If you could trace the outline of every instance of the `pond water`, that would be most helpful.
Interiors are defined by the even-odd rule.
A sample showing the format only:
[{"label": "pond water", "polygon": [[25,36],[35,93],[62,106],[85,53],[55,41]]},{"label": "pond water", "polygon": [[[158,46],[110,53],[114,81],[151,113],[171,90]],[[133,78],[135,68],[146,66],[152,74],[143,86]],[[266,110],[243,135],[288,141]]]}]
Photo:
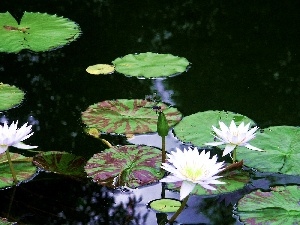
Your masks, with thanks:
[{"label": "pond water", "polygon": [[[44,12],[68,18],[79,24],[82,30],[82,36],[71,44],[50,52],[36,53],[25,51],[15,54],[0,53],[0,82],[15,85],[27,93],[21,106],[1,113],[1,120],[28,122],[32,124],[35,133],[26,143],[39,146],[39,150],[48,151],[52,150],[69,152],[89,158],[94,154],[105,149],[105,144],[84,134],[81,113],[90,105],[104,100],[142,98],[156,92],[164,102],[174,105],[186,116],[200,111],[213,110],[222,110],[236,112],[250,117],[262,128],[279,125],[299,126],[300,116],[300,28],[299,1],[198,1],[134,1],[124,2],[99,0],[87,1],[72,0],[60,1],[40,1],[34,0],[29,2],[19,1],[6,1],[0,5],[1,12],[8,11],[19,20],[24,12]],[[162,194],[161,183],[133,190],[110,190],[93,183],[88,180],[80,181],[74,180],[55,174],[40,172],[34,179],[17,187],[0,191],[0,216],[22,224],[141,224],[152,225],[157,224],[157,217],[164,216],[147,208],[147,203],[153,199],[160,198]],[[190,69],[181,75],[162,80],[139,79],[118,74],[99,76],[90,75],[85,70],[88,66],[100,63],[111,63],[115,58],[129,54],[143,52],[167,53],[187,58],[191,64]],[[265,180],[232,194],[211,197],[191,196],[188,203],[188,207],[177,219],[178,224],[241,224],[232,215],[233,205],[244,194],[257,187],[267,188],[270,181]],[[153,135],[137,137],[134,142],[159,146],[159,139]],[[169,151],[182,144],[171,137],[167,141],[167,150]],[[179,199],[178,192],[165,191],[164,196]],[[123,137],[108,139],[114,144],[121,144],[126,141]],[[282,178],[274,176],[277,181]]]}]

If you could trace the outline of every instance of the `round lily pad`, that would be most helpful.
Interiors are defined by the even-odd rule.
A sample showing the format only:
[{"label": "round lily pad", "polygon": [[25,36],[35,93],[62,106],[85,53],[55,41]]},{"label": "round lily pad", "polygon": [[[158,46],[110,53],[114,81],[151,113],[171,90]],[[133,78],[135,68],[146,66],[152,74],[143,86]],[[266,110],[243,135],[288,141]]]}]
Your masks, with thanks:
[{"label": "round lily pad", "polygon": [[33,163],[40,168],[44,169],[44,170],[64,175],[74,177],[85,177],[86,175],[83,168],[86,163],[86,161],[83,157],[72,154],[65,152],[50,151],[48,152],[44,152],[37,155],[33,158]]},{"label": "round lily pad", "polygon": [[176,212],[179,208],[181,205],[181,201],[174,199],[165,198],[163,199],[156,199],[150,202],[149,202],[148,206],[154,210],[158,211],[159,212],[167,213],[172,212]]},{"label": "round lily pad", "polygon": [[17,88],[17,87],[6,84],[4,84],[0,82],[0,111],[7,110],[14,107],[19,104],[20,104],[24,97],[24,92]]},{"label": "round lily pad", "polygon": [[[97,103],[88,107],[88,109],[82,113],[82,121],[90,128],[96,128],[102,132],[124,134],[140,134],[150,132],[157,132],[157,124],[158,116],[157,112],[153,109],[154,103],[146,100],[138,99],[119,99],[117,100],[109,100]],[[160,107],[163,111],[167,119],[168,123],[170,127],[174,125],[182,119],[182,115],[175,107],[170,107],[163,103],[155,103],[155,107]]]},{"label": "round lily pad", "polygon": [[123,146],[114,146],[100,153],[94,154],[93,157],[89,159],[85,167],[86,172],[93,180],[101,185],[109,186],[110,187],[127,186],[131,188],[134,188],[152,183],[157,182],[162,178],[163,174],[160,169],[161,161],[161,150],[152,147],[136,145],[127,145]]},{"label": "round lily pad", "polygon": [[[35,167],[32,163],[32,157],[26,157],[20,154],[9,152],[10,155],[16,175],[18,181],[23,181],[32,179],[35,174],[37,170],[36,165]],[[13,179],[9,165],[7,160],[6,153],[2,153],[1,155],[0,153],[0,188],[2,188],[15,185],[13,184]]]},{"label": "round lily pad", "polygon": [[255,124],[251,119],[243,115],[237,113],[221,111],[205,111],[203,112],[199,112],[183,118],[174,128],[175,135],[183,142],[190,143],[196,146],[204,146],[206,143],[214,141],[214,136],[212,135],[213,129],[212,131],[212,126],[219,127],[219,121],[223,122],[229,126],[231,120],[234,120],[237,125],[243,122],[246,124],[250,122],[253,126]]},{"label": "round lily pad", "polygon": [[188,60],[186,58],[174,56],[170,54],[160,54],[149,52],[145,53],[135,54],[129,54],[125,56],[116,59],[112,62],[115,66],[116,71],[125,75],[138,77],[145,78],[151,78],[166,77],[184,72],[186,71],[189,64]]},{"label": "round lily pad", "polygon": [[299,203],[300,195],[300,190],[299,186],[293,186],[279,187],[273,187],[271,192],[263,192],[258,190],[246,195],[241,199],[238,202],[236,214],[239,216],[240,220],[246,224],[257,225],[267,224],[282,225],[289,225],[300,224],[300,207]]},{"label": "round lily pad", "polygon": [[5,13],[0,13],[0,52],[17,53],[23,49],[28,49],[37,52],[50,50],[64,45],[71,42],[79,37],[80,33],[80,29],[78,25],[74,22],[68,19],[54,15],[50,15],[45,13],[25,12],[19,24],[17,22],[8,11]]},{"label": "round lily pad", "polygon": [[113,73],[115,69],[114,66],[106,64],[95,64],[97,65],[90,66],[85,70],[90,74],[96,75],[103,74],[109,74]]},{"label": "round lily pad", "polygon": [[266,151],[262,152],[252,151],[244,147],[239,148],[237,151],[237,160],[244,160],[244,164],[249,167],[252,167],[262,172],[277,172],[292,175],[300,175],[300,151],[299,153],[300,145],[300,127],[286,126],[275,126],[264,129],[259,133],[256,134],[256,138],[251,141],[251,145]]}]

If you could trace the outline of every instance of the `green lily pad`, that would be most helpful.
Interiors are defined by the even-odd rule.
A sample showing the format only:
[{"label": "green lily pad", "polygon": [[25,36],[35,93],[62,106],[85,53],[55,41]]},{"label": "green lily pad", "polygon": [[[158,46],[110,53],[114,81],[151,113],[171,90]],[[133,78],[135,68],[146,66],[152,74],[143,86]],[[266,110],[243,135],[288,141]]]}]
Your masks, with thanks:
[{"label": "green lily pad", "polygon": [[240,220],[246,224],[257,225],[291,225],[300,224],[300,207],[299,203],[300,195],[300,190],[299,186],[287,186],[285,187],[278,187],[272,188],[273,190],[269,192],[263,192],[259,190],[246,195],[238,201],[237,214],[240,218]]},{"label": "green lily pad", "polygon": [[[16,175],[18,181],[23,181],[31,179],[34,175],[36,173],[37,169],[32,163],[32,157],[26,157],[20,154],[9,152],[10,155]],[[4,153],[0,154],[0,188],[8,187],[9,186],[13,186],[13,180],[10,168],[7,159],[5,151]]]},{"label": "green lily pad", "polygon": [[115,69],[114,66],[106,64],[97,64],[95,65],[90,66],[85,70],[90,74],[96,75],[103,74],[109,74],[113,73]]},{"label": "green lily pad", "polygon": [[188,142],[196,146],[204,146],[206,143],[214,141],[214,137],[212,134],[212,125],[219,128],[219,120],[229,125],[232,119],[236,124],[240,124],[242,122],[246,123],[246,124],[250,122],[253,126],[255,124],[251,119],[243,115],[231,112],[219,111],[205,111],[203,112],[199,112],[183,118],[174,128],[175,135],[183,142]]},{"label": "green lily pad", "polygon": [[11,225],[18,224],[15,222],[7,222],[9,221],[5,218],[0,218],[0,225]]},{"label": "green lily pad", "polygon": [[4,84],[0,82],[0,111],[7,110],[12,108],[21,103],[24,97],[24,92],[17,88],[17,87],[6,84]]},{"label": "green lily pad", "polygon": [[76,178],[85,177],[86,175],[84,171],[84,165],[86,164],[86,160],[83,157],[68,153],[66,152],[51,151],[47,152],[44,152],[37,155],[33,157],[33,163],[40,168],[44,169],[44,170],[64,175],[69,176]]},{"label": "green lily pad", "polygon": [[41,13],[25,12],[19,24],[17,22],[8,11],[7,13],[0,13],[0,52],[17,53],[23,49],[28,49],[36,52],[43,51],[47,51],[64,45],[71,42],[80,36],[80,28],[76,23],[65,18],[54,15],[50,15],[45,13]]},{"label": "green lily pad", "polygon": [[89,177],[99,184],[111,187],[127,186],[131,188],[134,188],[152,183],[157,182],[162,178],[163,174],[160,170],[161,160],[161,150],[152,147],[136,145],[126,145],[124,146],[114,146],[100,153],[94,154],[92,158],[89,159],[85,167],[85,170]]},{"label": "green lily pad", "polygon": [[159,212],[169,213],[170,212],[176,212],[179,208],[181,205],[181,201],[175,199],[171,199],[166,198],[162,199],[157,199],[152,201],[148,204],[150,208]]},{"label": "green lily pad", "polygon": [[[220,174],[224,177],[217,179],[220,181],[225,182],[225,184],[221,184],[213,185],[216,189],[217,190],[208,190],[197,184],[194,189],[193,188],[192,194],[199,195],[213,195],[229,193],[243,188],[249,181],[250,179],[249,173],[245,171],[241,170],[234,170],[232,171],[228,171],[223,174]],[[181,186],[181,182],[176,182],[174,183],[167,183],[167,188],[172,190],[179,191]]]},{"label": "green lily pad", "polygon": [[149,78],[168,77],[186,71],[189,64],[188,60],[186,58],[174,56],[170,54],[160,54],[148,52],[147,53],[133,54],[129,54],[125,56],[116,59],[112,62],[115,66],[116,71],[124,74],[130,76],[140,77],[145,78]]},{"label": "green lily pad", "polygon": [[[88,109],[82,113],[82,122],[90,128],[95,128],[102,132],[124,134],[140,134],[150,132],[156,132],[157,126],[158,115],[155,110],[152,109],[154,103],[146,100],[138,99],[134,99],[130,100],[126,99],[120,99],[116,100],[109,100],[97,103],[88,107]],[[177,109],[173,107],[169,107],[163,103],[157,103],[156,106],[161,107],[167,119],[170,128],[182,119],[182,115]]]},{"label": "green lily pad", "polygon": [[292,175],[300,175],[300,151],[299,153],[300,145],[300,127],[286,126],[273,126],[275,127],[270,127],[263,130],[262,133],[257,133],[256,138],[251,141],[252,145],[261,149],[265,150],[265,152],[252,151],[244,147],[239,148],[237,151],[237,160],[244,160],[244,164],[249,167],[252,167],[262,172],[277,172]]}]

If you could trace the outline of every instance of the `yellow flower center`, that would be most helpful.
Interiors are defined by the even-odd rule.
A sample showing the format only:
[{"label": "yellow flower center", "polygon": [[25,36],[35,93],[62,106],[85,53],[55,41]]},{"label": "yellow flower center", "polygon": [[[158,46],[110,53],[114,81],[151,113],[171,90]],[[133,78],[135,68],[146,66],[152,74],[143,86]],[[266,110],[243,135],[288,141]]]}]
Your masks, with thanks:
[{"label": "yellow flower center", "polygon": [[183,169],[183,175],[192,180],[196,180],[202,175],[203,175],[204,172],[202,168],[197,168],[188,166],[184,168]]}]

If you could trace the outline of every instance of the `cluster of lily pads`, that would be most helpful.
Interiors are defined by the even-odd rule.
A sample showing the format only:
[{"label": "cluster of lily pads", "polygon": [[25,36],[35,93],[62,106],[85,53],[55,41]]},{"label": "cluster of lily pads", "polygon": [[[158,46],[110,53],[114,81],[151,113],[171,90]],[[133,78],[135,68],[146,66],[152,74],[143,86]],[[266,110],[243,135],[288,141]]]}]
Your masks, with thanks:
[{"label": "cluster of lily pads", "polygon": [[[159,121],[164,119],[167,124],[167,130],[172,129],[175,136],[187,145],[198,147],[193,150],[198,154],[198,149],[208,150],[218,154],[223,151],[217,144],[213,147],[208,146],[218,135],[218,129],[221,123],[229,125],[233,120],[236,125],[247,124],[252,128],[257,124],[251,119],[238,113],[219,111],[211,111],[200,112],[184,117],[178,109],[165,103],[149,99],[118,99],[99,102],[88,107],[82,114],[82,121],[86,126],[86,133],[97,138],[109,147],[103,151],[95,154],[87,161],[81,157],[64,152],[39,152],[35,157],[26,157],[20,154],[9,152],[10,160],[4,153],[0,154],[0,188],[15,185],[16,181],[30,180],[36,173],[36,167],[49,171],[66,175],[79,179],[88,176],[96,183],[113,188],[125,186],[131,188],[136,188],[166,180],[164,171],[161,166],[168,169],[168,164],[164,162],[164,144],[161,150],[151,146],[130,144],[119,146],[113,146],[107,141],[101,137],[101,133],[124,135],[128,136],[158,132],[163,138],[169,133],[159,129]],[[249,151],[246,145],[235,144],[233,154],[233,163],[228,163],[224,170],[217,169],[212,176],[217,175],[220,182],[211,184],[212,188],[203,188],[204,185],[196,184],[188,193],[199,195],[214,195],[232,192],[251,184],[249,171],[242,169],[248,167],[263,172],[280,173],[288,175],[299,175],[300,171],[299,161],[300,137],[300,127],[284,126],[276,126],[259,130],[250,144],[263,151]],[[35,51],[43,51],[55,48],[76,39],[80,34],[80,30],[77,24],[64,18],[45,14],[25,12],[20,24],[15,21],[9,13],[0,14],[1,27],[0,32],[0,39],[10,41],[0,43],[0,51],[13,52],[18,52],[25,48]],[[256,191],[246,195],[239,201],[235,212],[245,224],[259,224],[263,223],[286,224],[300,224],[299,187],[295,185],[283,187],[272,187],[268,192]],[[135,76],[139,78],[164,78],[182,73],[187,70],[190,64],[187,59],[169,54],[146,53],[130,54],[113,60],[111,65],[97,65],[87,68],[88,72],[94,74],[106,74],[116,72],[129,76]],[[24,97],[24,93],[16,87],[6,84],[0,83],[0,111],[8,110],[19,104]],[[169,212],[170,208],[178,210],[183,205],[164,200],[154,201],[151,207],[163,212]],[[168,189],[179,191],[184,182],[174,182],[167,185]],[[8,161],[12,162],[16,178],[12,177]],[[56,36],[52,36],[52,29],[63,32]],[[161,205],[175,204],[175,207],[161,207]],[[40,44],[46,37],[48,46]],[[1,145],[8,145],[0,136]],[[43,25],[43,33],[38,29]],[[212,157],[216,164],[218,158]],[[41,21],[35,25],[34,20]],[[172,161],[171,153],[168,161]],[[220,144],[233,144],[224,142]],[[249,141],[239,140],[244,143]],[[23,141],[22,137],[18,142]]]}]

